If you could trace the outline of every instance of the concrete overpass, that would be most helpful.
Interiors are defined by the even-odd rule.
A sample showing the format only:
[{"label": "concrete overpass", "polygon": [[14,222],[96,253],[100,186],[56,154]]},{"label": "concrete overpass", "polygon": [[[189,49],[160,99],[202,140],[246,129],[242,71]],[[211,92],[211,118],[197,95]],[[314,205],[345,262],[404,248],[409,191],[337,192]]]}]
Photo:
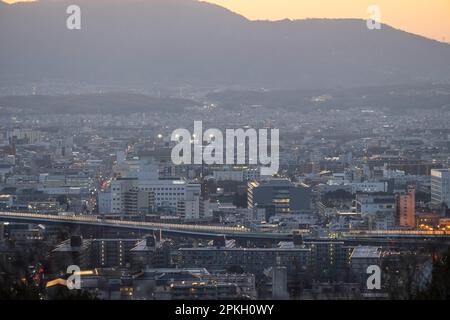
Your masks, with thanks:
[{"label": "concrete overpass", "polygon": [[259,233],[251,232],[248,228],[242,227],[212,226],[202,225],[161,223],[102,219],[95,216],[79,215],[58,215],[31,213],[12,212],[0,212],[0,221],[7,222],[32,223],[35,224],[54,224],[70,226],[82,226],[104,228],[129,231],[161,232],[165,235],[211,239],[224,236],[239,240],[253,240],[288,241],[292,240],[292,234],[280,233]]},{"label": "concrete overpass", "polygon": [[[276,243],[280,241],[292,241],[293,235],[290,233],[271,233],[253,232],[247,228],[243,227],[214,226],[187,224],[179,224],[148,222],[103,219],[96,216],[78,215],[60,215],[14,212],[0,212],[0,221],[9,222],[17,222],[49,225],[53,224],[71,226],[81,226],[129,231],[136,231],[154,233],[162,232],[166,236],[170,236],[203,239],[213,239],[224,236],[231,239],[249,241],[259,241]],[[391,247],[394,246],[450,246],[450,231],[430,231],[378,230],[376,231],[352,231],[343,233],[342,236],[336,239],[314,239],[305,237],[304,242],[343,242],[348,245],[370,245]]]}]

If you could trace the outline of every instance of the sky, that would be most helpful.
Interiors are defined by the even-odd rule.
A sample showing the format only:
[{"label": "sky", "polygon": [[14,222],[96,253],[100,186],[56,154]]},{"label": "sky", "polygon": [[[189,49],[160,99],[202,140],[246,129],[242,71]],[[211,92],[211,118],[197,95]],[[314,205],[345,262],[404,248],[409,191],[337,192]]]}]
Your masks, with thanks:
[{"label": "sky", "polygon": [[[450,0],[207,0],[207,2],[215,3],[223,6],[252,20],[278,20],[288,18],[293,19],[316,18],[355,18],[368,19],[367,8],[371,5],[378,5],[381,11],[381,22],[399,29],[441,41],[450,42]],[[18,2],[18,0],[2,0],[9,3]]]}]

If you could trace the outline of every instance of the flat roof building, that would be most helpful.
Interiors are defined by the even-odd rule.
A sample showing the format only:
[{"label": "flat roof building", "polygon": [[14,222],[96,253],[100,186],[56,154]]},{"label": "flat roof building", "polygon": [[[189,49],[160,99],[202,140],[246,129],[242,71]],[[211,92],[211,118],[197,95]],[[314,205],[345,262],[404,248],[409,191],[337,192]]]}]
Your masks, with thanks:
[{"label": "flat roof building", "polygon": [[431,203],[437,206],[444,204],[448,207],[450,207],[450,169],[432,169],[431,172]]}]

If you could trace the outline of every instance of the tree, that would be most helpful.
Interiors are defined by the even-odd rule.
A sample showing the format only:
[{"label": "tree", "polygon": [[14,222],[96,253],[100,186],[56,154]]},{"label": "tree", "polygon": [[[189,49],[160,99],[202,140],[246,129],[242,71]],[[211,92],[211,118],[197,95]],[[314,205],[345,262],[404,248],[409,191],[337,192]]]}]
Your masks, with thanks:
[{"label": "tree", "polygon": [[31,284],[27,281],[17,280],[13,280],[9,277],[0,277],[0,300],[40,300],[39,288]]},{"label": "tree", "polygon": [[431,267],[430,256],[426,254],[422,254],[414,251],[402,252],[396,255],[393,255],[384,262],[383,270],[384,277],[383,281],[391,299],[396,300],[412,300],[426,283],[429,279],[429,274],[427,271]]},{"label": "tree", "polygon": [[65,287],[64,286],[60,286],[56,291],[49,299],[50,300],[98,300],[98,298],[96,295],[85,290],[69,290]]},{"label": "tree", "polygon": [[432,279],[430,283],[426,289],[422,291],[417,294],[416,299],[427,300],[450,300],[450,248],[442,257],[435,259],[433,266]]}]

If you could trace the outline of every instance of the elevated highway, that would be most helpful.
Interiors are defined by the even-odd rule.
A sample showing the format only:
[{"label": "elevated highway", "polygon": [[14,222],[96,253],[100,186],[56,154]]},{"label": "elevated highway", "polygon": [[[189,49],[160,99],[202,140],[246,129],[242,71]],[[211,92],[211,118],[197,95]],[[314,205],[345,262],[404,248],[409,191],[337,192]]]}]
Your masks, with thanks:
[{"label": "elevated highway", "polygon": [[0,212],[0,221],[9,222],[17,222],[39,224],[53,224],[73,226],[82,226],[134,231],[155,232],[161,232],[166,235],[183,236],[201,238],[209,238],[213,239],[222,236],[244,240],[259,240],[288,241],[292,239],[292,234],[280,233],[255,233],[244,227],[212,226],[188,224],[161,223],[103,219],[95,216],[77,215],[58,215],[31,213],[11,212]]},{"label": "elevated highway", "polygon": [[[154,233],[162,232],[166,236],[172,236],[203,239],[213,239],[224,236],[231,239],[241,240],[264,241],[276,242],[283,241],[292,241],[293,237],[292,233],[276,233],[256,232],[244,227],[237,227],[206,225],[163,223],[104,219],[96,216],[80,215],[61,215],[15,212],[0,212],[0,221],[50,225],[81,226],[108,229]],[[343,242],[348,245],[370,245],[394,247],[399,246],[450,246],[450,231],[416,231],[390,230],[360,231],[356,230],[343,233],[338,239],[316,239],[305,237],[304,242]]]}]

